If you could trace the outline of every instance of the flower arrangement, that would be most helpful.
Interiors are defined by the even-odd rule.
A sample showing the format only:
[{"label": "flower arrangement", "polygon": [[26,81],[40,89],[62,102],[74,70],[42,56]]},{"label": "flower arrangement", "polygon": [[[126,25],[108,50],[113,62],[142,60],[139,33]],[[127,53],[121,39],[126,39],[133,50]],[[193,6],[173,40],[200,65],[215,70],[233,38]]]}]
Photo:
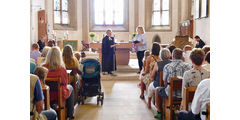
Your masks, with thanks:
[{"label": "flower arrangement", "polygon": [[91,37],[91,42],[94,42],[95,33],[89,33],[90,39]]},{"label": "flower arrangement", "polygon": [[93,38],[95,37],[95,33],[89,33],[89,35],[92,39]]},{"label": "flower arrangement", "polygon": [[132,39],[134,39],[134,37],[135,37],[137,33],[135,31],[132,35]]}]

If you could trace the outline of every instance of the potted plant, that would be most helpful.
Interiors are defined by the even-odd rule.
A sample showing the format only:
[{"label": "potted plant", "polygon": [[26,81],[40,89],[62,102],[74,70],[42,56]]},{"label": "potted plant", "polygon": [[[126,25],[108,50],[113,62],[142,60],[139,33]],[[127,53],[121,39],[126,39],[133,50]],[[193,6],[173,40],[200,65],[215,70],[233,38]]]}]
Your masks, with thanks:
[{"label": "potted plant", "polygon": [[135,31],[132,35],[132,39],[134,39],[134,37],[135,37],[137,33]]},{"label": "potted plant", "polygon": [[91,37],[91,42],[93,42],[94,41],[95,33],[89,33],[90,39]]}]

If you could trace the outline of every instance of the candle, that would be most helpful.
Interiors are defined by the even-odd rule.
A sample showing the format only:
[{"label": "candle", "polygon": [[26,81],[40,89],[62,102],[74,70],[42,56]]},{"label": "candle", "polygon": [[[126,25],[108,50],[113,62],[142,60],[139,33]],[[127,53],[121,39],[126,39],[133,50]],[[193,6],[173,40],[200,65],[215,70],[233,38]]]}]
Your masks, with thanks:
[{"label": "candle", "polygon": [[97,41],[99,41],[99,35],[97,35]]}]

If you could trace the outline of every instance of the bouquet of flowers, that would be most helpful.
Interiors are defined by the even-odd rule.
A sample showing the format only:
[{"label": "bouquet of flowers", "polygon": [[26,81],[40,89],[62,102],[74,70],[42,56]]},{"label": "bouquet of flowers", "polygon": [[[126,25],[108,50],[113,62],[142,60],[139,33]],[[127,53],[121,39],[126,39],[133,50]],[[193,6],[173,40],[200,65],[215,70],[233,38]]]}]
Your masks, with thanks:
[{"label": "bouquet of flowers", "polygon": [[134,37],[135,37],[137,33],[135,31],[132,35],[132,39],[134,39]]}]

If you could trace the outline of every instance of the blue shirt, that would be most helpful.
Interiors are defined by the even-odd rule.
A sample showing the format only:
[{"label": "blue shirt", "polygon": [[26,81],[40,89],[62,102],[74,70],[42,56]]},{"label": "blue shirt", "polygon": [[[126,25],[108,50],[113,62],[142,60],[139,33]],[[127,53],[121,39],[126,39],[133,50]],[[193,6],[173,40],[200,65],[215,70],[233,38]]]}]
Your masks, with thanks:
[{"label": "blue shirt", "polygon": [[142,51],[147,50],[147,39],[145,34],[136,34],[135,38],[134,36],[134,41],[138,41],[143,43],[143,45],[137,46],[137,51]]},{"label": "blue shirt", "polygon": [[38,79],[35,85],[34,92],[34,101],[39,101],[44,100],[44,97],[42,89],[41,84],[39,80]]},{"label": "blue shirt", "polygon": [[30,73],[33,74],[36,67],[36,64],[34,62],[30,62]]},{"label": "blue shirt", "polygon": [[36,62],[39,56],[40,58],[41,56],[41,52],[37,50],[33,50],[30,54],[30,58],[33,58]]}]

